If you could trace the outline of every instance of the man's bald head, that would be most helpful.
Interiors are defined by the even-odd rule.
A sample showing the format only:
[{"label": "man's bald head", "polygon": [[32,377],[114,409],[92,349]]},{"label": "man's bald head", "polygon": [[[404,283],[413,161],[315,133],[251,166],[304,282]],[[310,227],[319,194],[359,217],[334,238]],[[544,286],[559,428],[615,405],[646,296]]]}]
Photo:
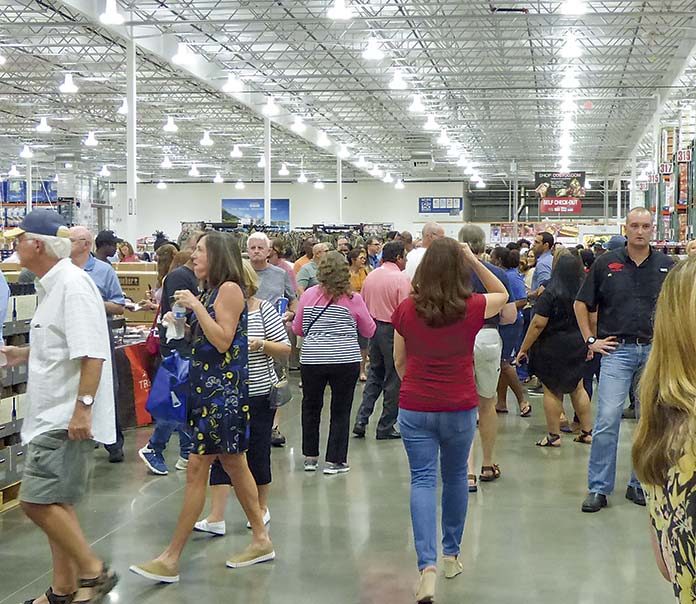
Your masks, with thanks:
[{"label": "man's bald head", "polygon": [[438,223],[434,222],[429,222],[424,225],[422,232],[422,247],[427,248],[434,240],[444,238],[445,236],[445,232],[444,227]]},{"label": "man's bald head", "polygon": [[75,226],[70,229],[69,237],[71,244],[71,251],[70,256],[76,266],[84,267],[88,259],[93,246],[94,238],[90,230],[83,226]]},{"label": "man's bald head", "polygon": [[70,239],[73,240],[79,239],[89,243],[89,246],[91,250],[94,240],[94,238],[90,230],[83,226],[75,226],[70,228]]}]

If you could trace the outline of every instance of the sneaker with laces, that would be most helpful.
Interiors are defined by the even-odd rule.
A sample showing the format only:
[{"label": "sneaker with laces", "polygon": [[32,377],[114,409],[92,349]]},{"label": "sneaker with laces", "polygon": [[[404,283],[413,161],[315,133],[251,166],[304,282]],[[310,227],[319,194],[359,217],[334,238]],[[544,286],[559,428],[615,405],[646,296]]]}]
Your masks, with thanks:
[{"label": "sneaker with laces", "polygon": [[[270,510],[267,508],[263,516],[263,520],[265,526],[269,524],[271,519]],[[251,523],[247,521],[246,527],[247,529],[251,529]]]},{"label": "sneaker with laces", "polygon": [[224,536],[226,533],[226,523],[224,520],[219,522],[209,522],[206,518],[200,521],[195,523],[194,527],[194,531],[199,532],[203,532],[212,534],[218,536]]},{"label": "sneaker with laces", "polygon": [[323,473],[329,475],[333,475],[341,473],[345,473],[350,471],[350,466],[346,463],[339,463],[327,462],[324,468]]},{"label": "sneaker with laces", "polygon": [[150,448],[149,444],[139,450],[138,454],[150,471],[152,473],[156,475],[168,475],[168,468],[162,454],[156,452]]},{"label": "sneaker with laces", "polygon": [[318,459],[316,458],[305,458],[304,465],[304,471],[307,472],[316,472],[318,467]]},{"label": "sneaker with laces", "polygon": [[182,471],[187,469],[189,461],[188,459],[181,456],[180,456],[176,463],[175,468],[178,470],[182,470]]}]

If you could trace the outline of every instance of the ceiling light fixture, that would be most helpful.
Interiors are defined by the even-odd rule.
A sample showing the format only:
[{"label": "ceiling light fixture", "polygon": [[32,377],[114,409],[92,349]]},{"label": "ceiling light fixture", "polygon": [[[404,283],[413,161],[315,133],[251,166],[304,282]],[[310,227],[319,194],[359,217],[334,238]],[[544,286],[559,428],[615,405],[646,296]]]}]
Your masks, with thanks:
[{"label": "ceiling light fixture", "polygon": [[165,190],[167,189],[167,185],[163,180],[159,180],[159,181],[156,186],[157,189],[161,190]]},{"label": "ceiling light fixture", "polygon": [[408,88],[407,82],[403,79],[403,75],[400,69],[395,69],[393,77],[388,86],[393,90],[404,90]]},{"label": "ceiling light fixture", "polygon": [[291,126],[291,130],[297,134],[302,134],[306,130],[306,126],[301,117],[295,115],[293,124]]},{"label": "ceiling light fixture", "polygon": [[41,119],[40,117],[40,123],[36,126],[35,130],[39,133],[49,133],[52,131],[52,127],[48,124],[47,119],[46,117],[42,117]]},{"label": "ceiling light fixture", "polygon": [[111,176],[111,173],[107,166],[108,165],[103,165],[102,169],[100,170],[99,175],[100,177],[107,178]]},{"label": "ceiling light fixture", "polygon": [[194,62],[196,57],[191,51],[189,47],[186,43],[179,42],[177,46],[177,50],[176,54],[172,58],[172,62],[177,65],[186,66],[190,65]]},{"label": "ceiling light fixture", "polygon": [[562,88],[570,89],[579,88],[579,82],[577,78],[575,68],[571,66],[566,71],[562,80],[560,84]]},{"label": "ceiling light fixture", "polygon": [[105,25],[121,25],[125,22],[125,18],[118,12],[116,0],[106,0],[105,10],[99,17],[100,22]]},{"label": "ceiling light fixture", "polygon": [[466,168],[464,172],[465,175],[470,177],[474,175],[475,173],[475,169],[473,164],[469,163]]},{"label": "ceiling light fixture", "polygon": [[468,166],[468,161],[465,154],[461,154],[458,161],[456,165],[459,167],[466,168],[467,164]]},{"label": "ceiling light fixture", "polygon": [[[588,179],[586,179],[585,186],[585,190],[591,190],[592,188],[591,181]],[[647,178],[646,179],[647,181]]]},{"label": "ceiling light fixture", "polygon": [[200,173],[196,164],[194,162],[191,166],[191,168],[187,174],[191,177],[199,177]]},{"label": "ceiling light fixture", "polygon": [[314,186],[314,188],[319,190],[323,190],[325,187],[324,183],[319,179],[320,180],[315,181]]},{"label": "ceiling light fixture", "polygon": [[59,181],[59,176],[57,172],[52,180],[54,183],[58,183]]},{"label": "ceiling light fixture", "polygon": [[568,147],[573,143],[573,139],[571,134],[570,133],[566,131],[567,132],[563,132],[559,138],[559,142],[562,147]]},{"label": "ceiling light fixture", "polygon": [[59,87],[59,91],[64,94],[73,94],[77,93],[79,89],[74,83],[73,78],[73,74],[67,73],[65,76],[64,81]]},{"label": "ceiling light fixture", "polygon": [[338,153],[337,154],[338,157],[342,159],[346,159],[350,157],[350,153],[347,146],[348,145],[342,144]]},{"label": "ceiling light fixture", "polygon": [[576,124],[573,115],[569,113],[566,113],[561,123],[561,130],[573,130],[576,126]]},{"label": "ceiling light fixture", "polygon": [[246,189],[245,188],[245,184],[241,178],[235,183],[235,189],[240,190]]},{"label": "ceiling light fixture", "polygon": [[265,154],[261,154],[261,155],[257,164],[257,167],[260,168],[265,168],[266,162],[265,158]]},{"label": "ceiling light fixture", "polygon": [[362,55],[365,60],[372,61],[380,61],[384,59],[385,55],[381,48],[380,43],[377,39],[371,37],[368,41],[367,47]]},{"label": "ceiling light fixture", "polygon": [[408,109],[412,113],[425,113],[425,108],[422,102],[421,96],[417,94],[413,94],[413,100],[411,104]]},{"label": "ceiling light fixture", "polygon": [[327,15],[329,19],[336,20],[343,20],[343,21],[352,19],[353,13],[350,5],[346,4],[346,0],[334,0],[333,6],[327,11]]},{"label": "ceiling light fixture", "polygon": [[163,160],[160,165],[162,169],[170,169],[174,166],[173,165],[168,155],[165,155]]},{"label": "ceiling light fixture", "polygon": [[203,137],[200,141],[200,145],[206,147],[210,147],[214,145],[214,142],[210,136],[210,135],[209,131],[204,131],[204,133]]},{"label": "ceiling light fixture", "polygon": [[386,173],[382,179],[384,183],[389,184],[393,183],[394,182],[394,178],[391,176],[390,172],[386,172]]},{"label": "ceiling light fixture", "polygon": [[470,178],[471,182],[478,183],[481,179],[480,175],[478,171],[474,169],[472,173]]},{"label": "ceiling light fixture", "polygon": [[478,189],[482,189],[486,188],[486,183],[481,179],[480,178],[476,184],[476,188]]},{"label": "ceiling light fixture", "polygon": [[405,186],[403,181],[400,177],[396,182],[394,188],[398,190],[402,190],[406,187]]},{"label": "ceiling light fixture", "polygon": [[460,157],[460,153],[459,146],[456,144],[450,144],[450,145],[447,151],[447,156],[451,158],[456,158]]},{"label": "ceiling light fixture", "polygon": [[432,115],[428,115],[426,122],[423,127],[425,131],[436,131],[440,128],[436,121],[433,115],[431,114]]},{"label": "ceiling light fixture", "polygon": [[174,133],[178,132],[178,126],[175,124],[174,119],[172,116],[168,116],[167,121],[163,127],[163,131],[170,133]]},{"label": "ceiling light fixture", "polygon": [[224,183],[224,179],[220,174],[219,172],[216,172],[216,174],[213,180],[214,183],[217,184],[222,184]]},{"label": "ceiling light fixture", "polygon": [[241,147],[237,144],[233,145],[233,149],[230,153],[230,157],[234,159],[238,159],[243,157],[243,153],[240,148]]},{"label": "ceiling light fixture", "polygon": [[370,175],[376,178],[382,178],[384,175],[383,171],[379,168],[378,164],[374,164],[372,168],[369,172]]},{"label": "ceiling light fixture", "polygon": [[33,158],[34,155],[31,149],[28,145],[24,145],[23,149],[22,150],[19,155],[22,159],[29,159]]},{"label": "ceiling light fixture", "polygon": [[317,139],[317,145],[320,147],[325,148],[329,146],[330,146],[331,142],[327,135],[325,131],[321,130],[318,132]]},{"label": "ceiling light fixture", "polygon": [[574,32],[570,31],[566,36],[566,40],[560,52],[561,57],[568,59],[572,59],[579,58],[583,53],[583,48],[579,44],[576,36]]},{"label": "ceiling light fixture", "polygon": [[244,88],[244,83],[237,76],[233,74],[229,74],[226,82],[223,87],[223,91],[226,93],[235,95],[243,92]]},{"label": "ceiling light fixture", "polygon": [[304,170],[302,170],[299,175],[297,179],[297,182],[300,184],[304,184],[308,182],[308,180],[305,174]]},{"label": "ceiling light fixture", "polygon": [[361,169],[368,169],[369,167],[369,163],[365,160],[364,156],[360,156],[356,164],[357,167]]},{"label": "ceiling light fixture", "polygon": [[128,105],[127,100],[128,99],[124,98],[120,107],[118,108],[117,113],[121,115],[127,115],[128,113]]},{"label": "ceiling light fixture", "polygon": [[273,96],[269,95],[267,98],[266,103],[262,110],[263,114],[268,117],[276,116],[279,112],[279,108],[276,104]]},{"label": "ceiling light fixture", "polygon": [[13,178],[19,178],[21,175],[18,170],[15,164],[12,164],[10,171],[8,173],[8,177]]},{"label": "ceiling light fixture", "polygon": [[572,96],[569,95],[564,97],[564,99],[561,105],[561,111],[565,113],[575,113],[578,109],[576,104]]},{"label": "ceiling light fixture", "polygon": [[587,12],[587,8],[586,3],[582,0],[566,0],[563,4],[560,9],[562,14],[570,16],[578,16],[583,15]]},{"label": "ceiling light fixture", "polygon": [[89,131],[89,132],[85,140],[84,139],[84,144],[89,147],[96,147],[98,144],[94,131]]},{"label": "ceiling light fixture", "polygon": [[442,146],[447,146],[450,144],[450,140],[447,133],[446,129],[442,128],[439,136],[437,140],[437,143]]},{"label": "ceiling light fixture", "polygon": [[287,167],[286,163],[282,163],[281,167],[278,172],[278,175],[281,176],[286,177],[284,176],[289,176],[289,171]]},{"label": "ceiling light fixture", "polygon": [[6,61],[6,57],[2,54],[0,52],[0,66],[1,66],[5,65]]}]

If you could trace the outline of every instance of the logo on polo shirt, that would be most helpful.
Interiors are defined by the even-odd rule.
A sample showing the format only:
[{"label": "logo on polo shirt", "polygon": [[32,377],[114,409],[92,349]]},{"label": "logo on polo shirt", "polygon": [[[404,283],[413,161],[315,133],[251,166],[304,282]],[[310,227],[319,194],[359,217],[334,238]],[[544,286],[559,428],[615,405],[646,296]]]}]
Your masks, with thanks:
[{"label": "logo on polo shirt", "polygon": [[612,272],[621,272],[624,268],[625,265],[622,263],[611,263],[608,265],[608,269]]}]

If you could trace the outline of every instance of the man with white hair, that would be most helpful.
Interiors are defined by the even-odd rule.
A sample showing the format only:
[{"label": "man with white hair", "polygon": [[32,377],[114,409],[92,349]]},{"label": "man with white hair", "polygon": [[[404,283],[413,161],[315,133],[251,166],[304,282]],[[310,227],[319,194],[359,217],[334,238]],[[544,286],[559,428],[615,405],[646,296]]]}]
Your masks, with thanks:
[{"label": "man with white hair", "polygon": [[313,257],[310,262],[304,265],[299,272],[297,278],[298,296],[300,296],[308,289],[313,286],[318,284],[317,273],[318,266],[321,261],[326,255],[329,250],[328,244],[324,243],[318,243],[313,246]]},{"label": "man with white hair", "polygon": [[440,224],[434,222],[430,222],[425,224],[422,230],[422,242],[421,247],[415,248],[408,254],[405,272],[409,279],[413,280],[417,269],[428,248],[434,240],[446,237],[444,229]]},{"label": "man with white hair", "polygon": [[19,497],[23,511],[48,537],[53,559],[53,582],[45,596],[33,601],[57,603],[101,601],[116,585],[118,578],[92,550],[80,527],[74,507],[86,490],[95,441],[109,444],[115,441],[114,406],[107,321],[101,296],[94,282],[68,258],[71,250],[70,233],[59,214],[51,210],[39,209],[27,214],[19,227],[5,232],[5,238],[15,238],[20,264],[35,273],[38,303],[30,328],[30,347],[2,347],[10,367],[28,363],[27,395],[29,404],[22,428],[22,440],[28,447]]}]

